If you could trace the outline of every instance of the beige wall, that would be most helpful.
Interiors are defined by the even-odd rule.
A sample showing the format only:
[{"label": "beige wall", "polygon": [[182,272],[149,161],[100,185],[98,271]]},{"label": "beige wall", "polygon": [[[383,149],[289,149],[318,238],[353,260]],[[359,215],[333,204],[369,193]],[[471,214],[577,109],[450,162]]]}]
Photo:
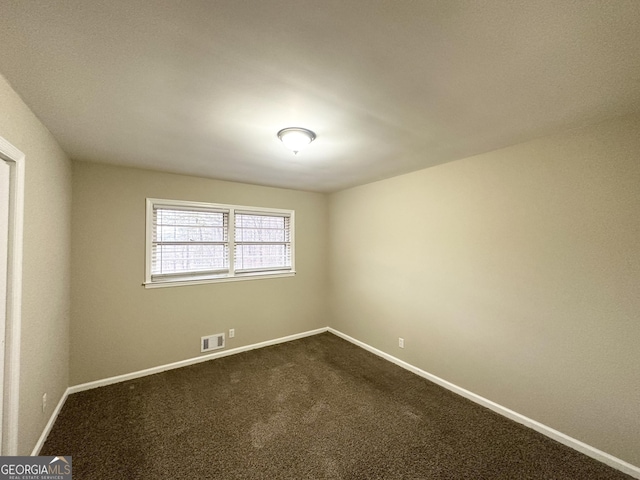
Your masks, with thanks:
[{"label": "beige wall", "polygon": [[[330,198],[331,326],[438,376],[636,465],[640,463],[640,116],[631,116],[561,135],[549,137],[334,194]],[[398,349],[398,337],[405,337],[406,348]]]},{"label": "beige wall", "polygon": [[[70,248],[71,190],[71,164],[52,136],[8,84],[0,75],[0,134],[26,155],[23,266],[22,340],[21,345],[19,430],[18,451],[20,455],[30,454],[52,412],[68,385]],[[45,392],[49,395],[46,412],[42,412],[42,396]]]},{"label": "beige wall", "polygon": [[[199,345],[201,336],[235,329],[236,337],[227,341],[227,348],[238,347],[326,326],[326,237],[327,203],[324,195],[97,164],[74,162],[73,166],[72,287],[71,385],[136,371],[201,355]],[[296,277],[152,289],[143,288],[145,248],[145,197],[150,197],[289,209],[296,210]]]}]

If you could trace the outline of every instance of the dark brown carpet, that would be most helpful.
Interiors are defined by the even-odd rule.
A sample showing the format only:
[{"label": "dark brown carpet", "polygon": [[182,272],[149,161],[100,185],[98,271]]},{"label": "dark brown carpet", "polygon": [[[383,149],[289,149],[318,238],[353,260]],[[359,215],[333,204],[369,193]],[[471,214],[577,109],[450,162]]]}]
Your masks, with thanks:
[{"label": "dark brown carpet", "polygon": [[627,479],[632,478],[456,395],[328,333],[71,395],[68,399],[40,455],[72,455],[74,479],[524,479]]}]

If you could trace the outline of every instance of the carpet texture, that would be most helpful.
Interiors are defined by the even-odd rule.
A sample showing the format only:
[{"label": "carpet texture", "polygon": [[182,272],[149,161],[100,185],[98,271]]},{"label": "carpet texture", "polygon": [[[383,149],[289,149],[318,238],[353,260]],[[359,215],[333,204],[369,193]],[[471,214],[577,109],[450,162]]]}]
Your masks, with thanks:
[{"label": "carpet texture", "polygon": [[450,392],[329,333],[306,338],[71,395],[66,402],[40,454],[45,455],[72,455],[74,480],[129,479],[628,479],[632,478]]}]

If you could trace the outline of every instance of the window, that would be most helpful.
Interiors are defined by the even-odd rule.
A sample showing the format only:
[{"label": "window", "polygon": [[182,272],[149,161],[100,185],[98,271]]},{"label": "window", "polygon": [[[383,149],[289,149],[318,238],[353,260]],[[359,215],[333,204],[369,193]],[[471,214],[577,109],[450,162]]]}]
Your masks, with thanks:
[{"label": "window", "polygon": [[146,270],[145,287],[154,287],[191,284],[294,275],[294,211],[157,199],[147,199],[146,244]]},{"label": "window", "polygon": [[290,215],[280,215],[272,213],[249,213],[235,211],[235,244],[234,253],[236,272],[291,270],[291,266]]}]

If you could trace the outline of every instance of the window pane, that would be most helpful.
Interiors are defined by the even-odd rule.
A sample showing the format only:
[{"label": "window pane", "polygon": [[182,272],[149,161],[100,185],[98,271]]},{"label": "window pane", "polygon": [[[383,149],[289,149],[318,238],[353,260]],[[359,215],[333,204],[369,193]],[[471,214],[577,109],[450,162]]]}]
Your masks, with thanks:
[{"label": "window pane", "polygon": [[246,245],[236,244],[235,251],[235,268],[239,270],[274,268],[291,268],[291,249],[289,245],[274,245],[270,244],[262,245]]},{"label": "window pane", "polygon": [[179,274],[193,272],[223,271],[228,269],[228,247],[225,245],[204,245],[198,244],[188,245],[163,244],[159,245],[154,245],[152,252],[152,275],[173,274]]},{"label": "window pane", "polygon": [[290,218],[287,216],[235,213],[235,269],[243,270],[285,269],[291,267],[290,225]]},{"label": "window pane", "polygon": [[154,212],[154,219],[151,275],[164,275],[223,271],[228,270],[228,213],[216,211],[163,208],[156,208]]},{"label": "window pane", "polygon": [[227,241],[227,222],[228,214],[221,212],[191,211],[179,210],[157,209],[154,233],[154,241],[159,242],[199,242],[203,241],[208,242],[220,242]]},{"label": "window pane", "polygon": [[235,238],[236,242],[287,242],[290,240],[289,236],[289,217],[260,215],[236,214],[235,219]]}]

